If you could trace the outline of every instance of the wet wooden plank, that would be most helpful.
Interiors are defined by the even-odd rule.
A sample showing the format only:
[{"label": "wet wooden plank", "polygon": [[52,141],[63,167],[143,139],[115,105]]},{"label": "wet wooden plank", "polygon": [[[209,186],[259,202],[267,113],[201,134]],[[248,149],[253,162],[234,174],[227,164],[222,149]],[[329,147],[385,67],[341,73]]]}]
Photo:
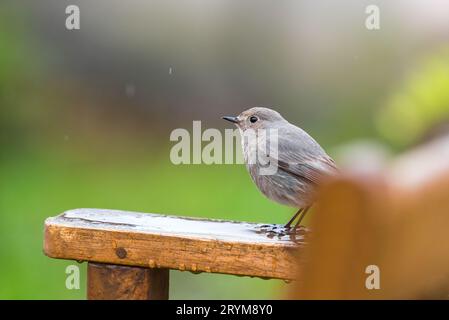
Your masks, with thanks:
[{"label": "wet wooden plank", "polygon": [[298,264],[297,256],[304,244],[304,235],[297,235],[294,239],[289,235],[283,235],[267,232],[268,227],[260,224],[217,220],[209,220],[101,209],[76,209],[64,213],[56,217],[48,218],[45,223],[44,252],[48,257],[152,268],[178,269],[182,271],[219,273],[268,278],[291,279],[295,278]]},{"label": "wet wooden plank", "polygon": [[92,300],[167,300],[169,296],[169,269],[154,269],[93,263],[88,263],[87,299]]}]

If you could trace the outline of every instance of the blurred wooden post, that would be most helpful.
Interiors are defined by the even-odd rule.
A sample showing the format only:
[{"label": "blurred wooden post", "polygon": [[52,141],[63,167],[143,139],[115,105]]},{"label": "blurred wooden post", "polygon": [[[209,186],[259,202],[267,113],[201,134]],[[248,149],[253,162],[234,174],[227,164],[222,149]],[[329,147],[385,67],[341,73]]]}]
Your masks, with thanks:
[{"label": "blurred wooden post", "polygon": [[371,193],[375,190],[383,190],[381,183],[373,178],[365,177],[364,182],[359,184],[359,180],[346,179],[335,181],[322,190],[322,195],[314,213],[311,227],[313,231],[310,239],[310,243],[305,253],[307,263],[302,270],[303,280],[296,288],[294,296],[300,299],[352,299],[381,298],[381,291],[368,291],[365,286],[365,280],[367,276],[365,272],[367,265],[379,265],[379,256],[384,244],[384,230],[381,226],[381,221],[376,218],[383,212],[385,203],[377,193]]},{"label": "blurred wooden post", "polygon": [[[449,136],[401,156],[388,168],[375,174],[363,175],[353,175],[346,173],[322,188],[319,201],[312,218],[310,244],[303,255],[306,262],[301,269],[302,282],[296,284],[290,294],[290,298],[307,299],[380,299],[449,298]],[[379,269],[380,289],[372,288],[366,285],[370,274],[366,272],[369,265]]]},{"label": "blurred wooden post", "polygon": [[103,264],[88,263],[87,288],[87,298],[91,300],[166,300],[169,298],[169,269],[154,269]]}]

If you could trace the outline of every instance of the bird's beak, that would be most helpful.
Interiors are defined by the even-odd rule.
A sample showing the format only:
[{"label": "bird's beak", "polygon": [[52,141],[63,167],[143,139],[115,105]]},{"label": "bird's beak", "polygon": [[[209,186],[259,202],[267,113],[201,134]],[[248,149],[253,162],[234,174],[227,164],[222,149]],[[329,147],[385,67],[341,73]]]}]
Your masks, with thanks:
[{"label": "bird's beak", "polygon": [[222,119],[229,121],[233,123],[237,123],[239,122],[238,117],[230,116],[223,116]]}]

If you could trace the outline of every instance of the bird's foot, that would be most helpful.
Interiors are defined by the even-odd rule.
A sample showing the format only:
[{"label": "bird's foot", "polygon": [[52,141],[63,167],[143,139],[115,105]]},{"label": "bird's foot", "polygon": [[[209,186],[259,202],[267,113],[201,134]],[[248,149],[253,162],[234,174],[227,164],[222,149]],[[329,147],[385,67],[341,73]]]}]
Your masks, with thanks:
[{"label": "bird's foot", "polygon": [[266,224],[264,225],[259,225],[257,232],[266,234],[267,238],[272,238],[276,237],[280,239],[284,238],[292,240],[295,242],[297,241],[301,241],[304,237],[309,231],[306,227],[302,226],[294,227],[287,227],[280,225],[272,224]]}]

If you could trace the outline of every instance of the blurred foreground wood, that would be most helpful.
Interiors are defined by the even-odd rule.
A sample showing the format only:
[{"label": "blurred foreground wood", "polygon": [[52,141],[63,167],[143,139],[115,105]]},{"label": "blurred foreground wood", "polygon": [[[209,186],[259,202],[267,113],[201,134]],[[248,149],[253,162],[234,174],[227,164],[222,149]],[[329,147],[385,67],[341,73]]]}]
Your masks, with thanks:
[{"label": "blurred foreground wood", "polygon": [[[305,257],[307,261],[300,270],[302,282],[295,284],[290,292],[289,298],[306,299],[417,299],[426,298],[449,299],[449,138],[446,137],[411,152],[397,159],[391,167],[381,172],[362,175],[344,175],[323,188],[318,204],[312,214],[310,245],[306,248]],[[379,289],[368,289],[376,285],[372,277],[378,271]]]},{"label": "blurred foreground wood", "polygon": [[88,262],[88,290],[87,295],[89,299],[168,299],[169,269],[198,273],[205,272],[267,278],[290,279],[296,277],[298,253],[303,246],[303,238],[300,234],[293,239],[289,236],[282,236],[271,237],[265,230],[266,226],[259,224],[218,220],[198,219],[101,209],[75,209],[45,220],[44,252],[48,257]]}]

